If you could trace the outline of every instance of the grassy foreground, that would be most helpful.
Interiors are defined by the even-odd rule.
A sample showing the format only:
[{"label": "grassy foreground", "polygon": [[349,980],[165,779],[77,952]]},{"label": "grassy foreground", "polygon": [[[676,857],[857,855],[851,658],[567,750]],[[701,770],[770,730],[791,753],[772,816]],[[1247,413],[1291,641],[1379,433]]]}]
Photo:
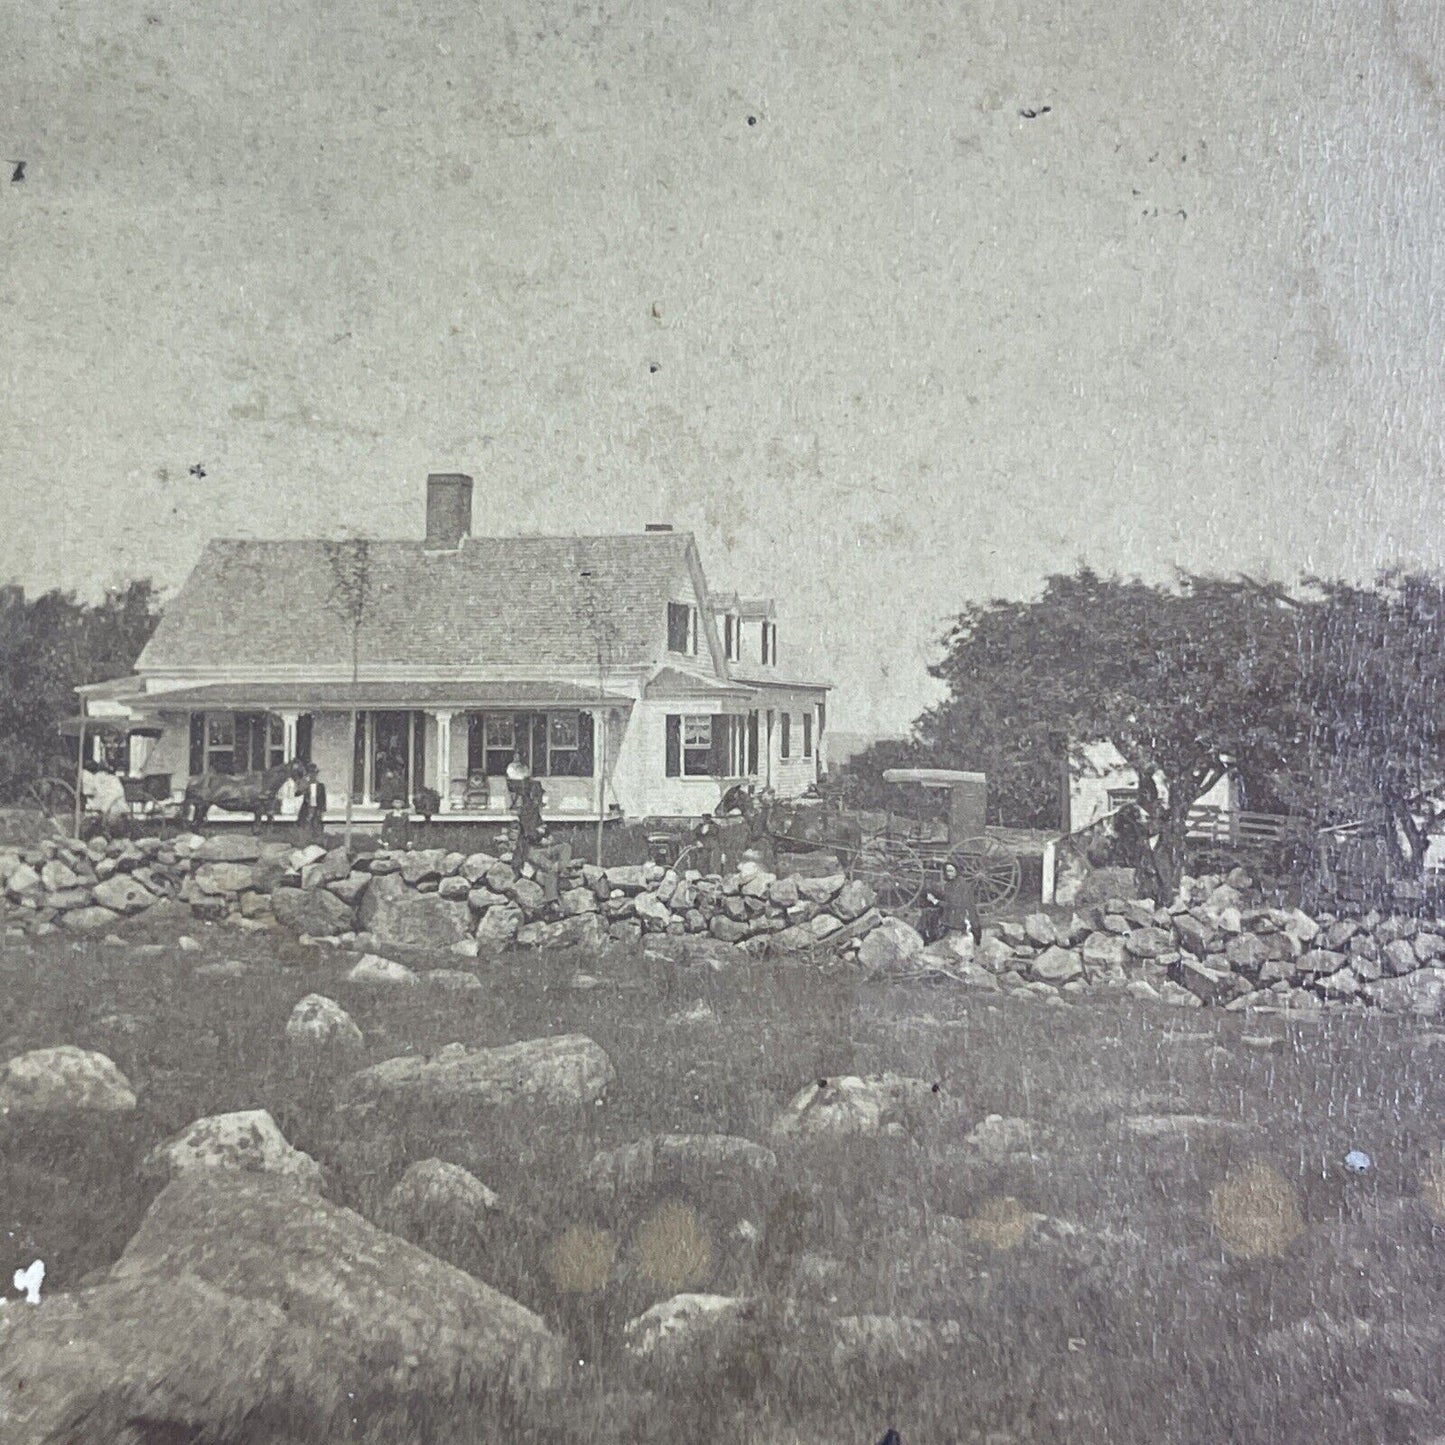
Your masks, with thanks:
[{"label": "grassy foreground", "polygon": [[[1310,1021],[1161,1008],[1104,997],[1058,1006],[940,986],[867,984],[849,972],[769,963],[720,974],[677,968],[634,949],[600,957],[518,955],[480,965],[481,991],[359,989],[341,980],[349,956],[197,923],[198,952],[139,925],[126,942],[0,939],[0,1057],[59,1042],[103,1050],[128,1074],[141,1099],[133,1116],[65,1124],[0,1120],[0,1279],[42,1257],[48,1292],[67,1289],[116,1258],[160,1185],[138,1167],[152,1145],[203,1114],[265,1106],[291,1141],[327,1166],[329,1196],[371,1217],[407,1163],[436,1155],[472,1169],[506,1206],[481,1235],[437,1243],[438,1252],[536,1310],[576,1345],[574,1380],[525,1423],[492,1420],[476,1401],[360,1418],[338,1439],[729,1442],[872,1445],[893,1425],[907,1445],[929,1442],[1426,1441],[1445,1436],[1445,1173],[1440,1172],[1445,1032],[1356,1009]],[[454,1041],[483,1046],[561,1032],[585,1032],[608,1050],[618,1073],[605,1104],[578,1115],[460,1122],[441,1113],[356,1121],[333,1111],[336,1076],[294,1062],[283,1039],[290,1007],[312,990],[337,998],[366,1034],[366,1062]],[[958,1114],[921,1138],[780,1142],[772,1182],[599,1200],[582,1176],[595,1151],[659,1132],[737,1134],[766,1144],[772,1117],[810,1079],[883,1070],[937,1080]],[[940,1364],[838,1373],[808,1336],[786,1337],[700,1375],[651,1378],[622,1352],[622,1325],[652,1303],[682,1289],[797,1298],[831,1312],[959,1321],[963,1341]],[[197,965],[232,957],[248,965],[239,978],[198,977]],[[992,1113],[1031,1123],[974,1137],[970,1129]],[[1354,1147],[1374,1157],[1371,1174],[1348,1176],[1340,1161]]]}]

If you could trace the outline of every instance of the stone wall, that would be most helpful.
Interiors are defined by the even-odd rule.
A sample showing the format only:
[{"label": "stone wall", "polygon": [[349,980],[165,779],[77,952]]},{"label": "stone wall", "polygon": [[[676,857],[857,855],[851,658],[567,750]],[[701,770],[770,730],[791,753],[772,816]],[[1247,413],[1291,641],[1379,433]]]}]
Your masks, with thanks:
[{"label": "stone wall", "polygon": [[672,872],[652,863],[602,869],[577,859],[561,869],[552,901],[530,866],[518,877],[508,861],[486,852],[380,851],[351,856],[344,848],[295,847],[226,832],[207,838],[186,834],[172,840],[48,841],[32,849],[0,849],[0,921],[8,931],[32,934],[109,930],[132,916],[193,918],[257,930],[280,926],[310,939],[330,939],[362,947],[413,948],[469,954],[500,946],[556,946],[662,935],[697,938],[755,953],[784,953],[843,946],[864,936],[882,921],[871,889],[836,872],[820,877],[778,877],[751,860],[725,876]]}]

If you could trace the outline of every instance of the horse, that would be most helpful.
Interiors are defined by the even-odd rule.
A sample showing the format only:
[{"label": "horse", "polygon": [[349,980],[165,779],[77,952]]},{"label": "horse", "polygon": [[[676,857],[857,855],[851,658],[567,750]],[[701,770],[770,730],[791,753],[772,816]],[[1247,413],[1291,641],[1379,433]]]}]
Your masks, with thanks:
[{"label": "horse", "polygon": [[230,811],[251,812],[255,829],[274,816],[277,795],[286,779],[298,784],[306,777],[306,764],[295,758],[262,771],[238,774],[204,773],[189,779],[181,809],[181,819],[194,829],[203,827],[209,809],[218,806]]}]

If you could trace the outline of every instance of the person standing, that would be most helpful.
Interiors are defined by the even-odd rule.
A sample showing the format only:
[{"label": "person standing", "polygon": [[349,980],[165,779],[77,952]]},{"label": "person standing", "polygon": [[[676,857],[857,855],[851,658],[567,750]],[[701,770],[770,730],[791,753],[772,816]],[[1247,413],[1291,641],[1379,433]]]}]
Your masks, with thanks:
[{"label": "person standing", "polygon": [[513,811],[518,811],[527,785],[533,780],[531,770],[525,760],[521,751],[516,750],[505,771],[510,805]]},{"label": "person standing", "polygon": [[322,835],[327,805],[327,790],[320,778],[318,765],[312,763],[307,765],[305,778],[301,790],[301,804],[296,821],[305,835],[315,841],[319,841]]},{"label": "person standing", "polygon": [[520,790],[520,797],[517,805],[518,839],[513,858],[514,872],[520,873],[532,849],[541,842],[544,831],[542,819],[542,811],[545,795],[540,782],[534,778],[529,778]]}]

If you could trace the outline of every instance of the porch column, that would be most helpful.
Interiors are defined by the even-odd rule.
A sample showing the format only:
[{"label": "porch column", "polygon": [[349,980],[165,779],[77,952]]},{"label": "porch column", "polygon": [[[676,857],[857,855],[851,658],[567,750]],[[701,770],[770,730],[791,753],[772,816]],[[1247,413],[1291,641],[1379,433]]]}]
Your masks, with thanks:
[{"label": "porch column", "polygon": [[295,711],[282,711],[280,715],[283,725],[283,760],[289,762],[296,757],[297,747],[297,733],[299,713]]},{"label": "porch column", "polygon": [[437,727],[437,792],[439,796],[439,812],[449,812],[450,805],[451,764],[450,760],[452,711],[433,711]]}]

